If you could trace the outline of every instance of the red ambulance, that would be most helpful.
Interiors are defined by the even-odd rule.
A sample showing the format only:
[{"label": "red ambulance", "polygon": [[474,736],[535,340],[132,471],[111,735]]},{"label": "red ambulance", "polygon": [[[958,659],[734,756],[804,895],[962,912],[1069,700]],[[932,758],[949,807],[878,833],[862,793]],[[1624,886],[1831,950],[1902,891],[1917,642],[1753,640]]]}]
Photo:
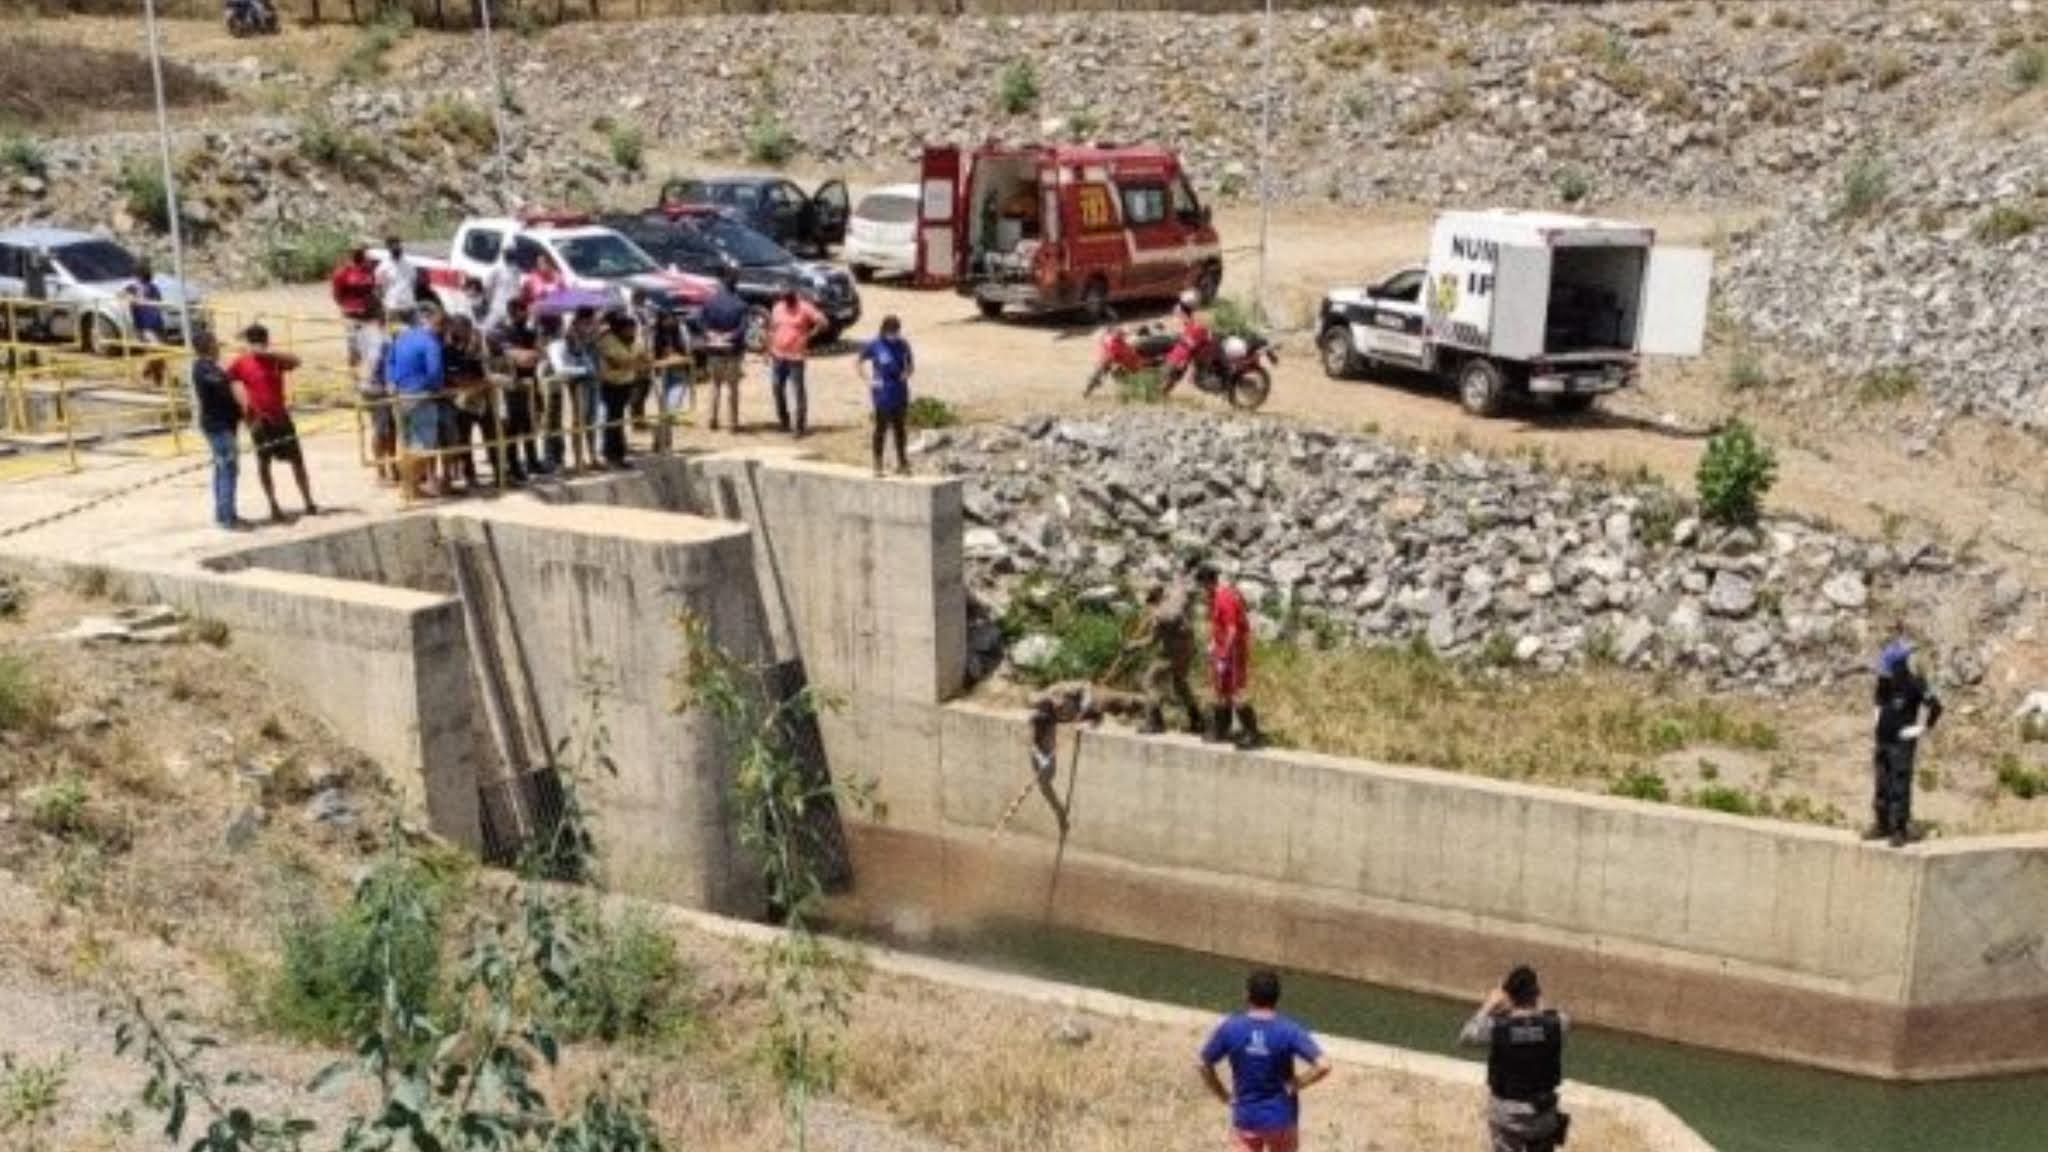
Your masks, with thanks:
[{"label": "red ambulance", "polygon": [[1209,209],[1200,202],[1175,153],[1164,148],[1096,145],[988,146],[975,149],[927,147],[922,163],[917,234],[917,273],[924,283],[953,285],[991,318],[1011,308],[1031,312],[1084,311],[1099,318],[1116,302],[1171,299],[1192,287],[1206,303],[1215,297],[1222,278],[1222,251]]}]

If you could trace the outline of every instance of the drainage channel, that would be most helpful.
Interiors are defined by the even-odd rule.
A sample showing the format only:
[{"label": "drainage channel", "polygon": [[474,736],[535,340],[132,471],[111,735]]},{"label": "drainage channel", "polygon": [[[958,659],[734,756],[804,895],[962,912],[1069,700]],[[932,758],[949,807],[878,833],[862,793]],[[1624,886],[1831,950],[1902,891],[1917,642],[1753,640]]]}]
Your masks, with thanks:
[{"label": "drainage channel", "polygon": [[[1723,1152],[2022,1152],[2038,1152],[2048,1131],[2048,1075],[1928,1085],[1894,1085],[1590,1028],[1576,1029],[1568,1051],[1568,1074],[1576,1080],[1657,1098]],[[1227,958],[1033,924],[987,926],[973,934],[888,943],[898,948],[1147,999],[1220,1010],[1238,1000],[1245,964]],[[1446,1053],[1469,1004],[1312,974],[1286,973],[1284,1007],[1319,1031],[1430,1052]],[[1567,1010],[1572,990],[1555,989]]]}]

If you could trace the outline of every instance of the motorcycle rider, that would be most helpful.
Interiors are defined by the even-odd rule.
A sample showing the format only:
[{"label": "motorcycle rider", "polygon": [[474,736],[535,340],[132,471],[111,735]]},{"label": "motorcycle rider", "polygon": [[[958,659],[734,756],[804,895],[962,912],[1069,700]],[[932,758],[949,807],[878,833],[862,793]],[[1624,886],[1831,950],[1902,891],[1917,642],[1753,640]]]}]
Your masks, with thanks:
[{"label": "motorcycle rider", "polygon": [[249,32],[266,33],[277,31],[277,20],[275,10],[270,0],[224,0],[224,20],[231,34],[244,30]]},{"label": "motorcycle rider", "polygon": [[1192,288],[1181,293],[1174,308],[1174,319],[1177,330],[1176,343],[1166,356],[1166,370],[1162,385],[1162,393],[1170,393],[1191,369],[1199,370],[1199,366],[1213,354],[1214,335],[1199,311],[1200,295]]}]

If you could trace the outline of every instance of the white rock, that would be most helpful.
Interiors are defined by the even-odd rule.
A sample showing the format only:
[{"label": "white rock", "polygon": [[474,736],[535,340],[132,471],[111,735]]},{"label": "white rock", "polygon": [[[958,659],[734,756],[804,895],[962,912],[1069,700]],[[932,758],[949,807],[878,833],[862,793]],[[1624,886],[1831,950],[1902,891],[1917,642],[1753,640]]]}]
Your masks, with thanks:
[{"label": "white rock", "polygon": [[1823,584],[1822,595],[1836,607],[1846,610],[1856,610],[1864,607],[1868,599],[1868,590],[1861,574],[1852,570],[1839,573]]}]

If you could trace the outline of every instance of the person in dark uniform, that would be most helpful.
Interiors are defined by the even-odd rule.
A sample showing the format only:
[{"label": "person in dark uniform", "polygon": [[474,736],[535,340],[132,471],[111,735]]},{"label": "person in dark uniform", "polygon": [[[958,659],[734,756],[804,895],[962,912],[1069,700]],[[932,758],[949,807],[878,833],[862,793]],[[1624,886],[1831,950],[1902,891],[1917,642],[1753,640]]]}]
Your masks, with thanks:
[{"label": "person in dark uniform", "polygon": [[1177,581],[1169,585],[1155,585],[1146,595],[1143,625],[1130,647],[1149,654],[1143,677],[1146,700],[1146,715],[1140,731],[1145,734],[1164,733],[1167,706],[1176,705],[1184,712],[1188,732],[1199,735],[1204,731],[1203,716],[1189,682],[1195,651],[1187,589]]},{"label": "person in dark uniform", "polygon": [[1885,648],[1880,658],[1874,693],[1875,721],[1873,824],[1865,833],[1865,839],[1886,839],[1896,848],[1915,838],[1911,825],[1911,807],[1918,740],[1936,726],[1944,708],[1939,698],[1913,665],[1913,649],[1907,641],[1897,639]]},{"label": "person in dark uniform", "polygon": [[1492,1152],[1549,1152],[1565,1144],[1571,1118],[1558,1109],[1558,1090],[1561,1084],[1564,1042],[1570,1026],[1567,1016],[1545,1005],[1536,971],[1525,965],[1514,968],[1498,988],[1491,990],[1461,1030],[1458,1041],[1464,1046],[1488,1049],[1487,1078],[1491,1098],[1488,1118]]}]

